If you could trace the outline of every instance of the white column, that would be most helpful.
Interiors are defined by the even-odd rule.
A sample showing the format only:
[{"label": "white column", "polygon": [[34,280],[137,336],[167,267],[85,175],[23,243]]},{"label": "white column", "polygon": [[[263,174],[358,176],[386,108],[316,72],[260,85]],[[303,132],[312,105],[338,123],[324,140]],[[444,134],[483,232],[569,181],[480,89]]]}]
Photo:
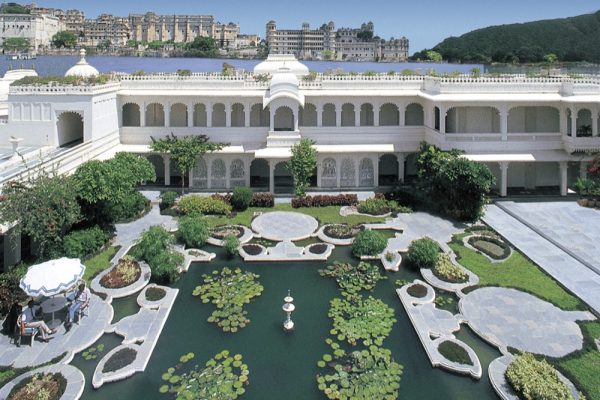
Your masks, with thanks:
[{"label": "white column", "polygon": [[192,127],[193,127],[194,106],[194,103],[188,103],[187,106],[187,126],[191,128]]},{"label": "white column", "polygon": [[441,134],[445,134],[446,132],[446,117],[447,109],[444,107],[439,106],[439,120],[440,128],[439,130]]},{"label": "white column", "polygon": [[294,125],[294,131],[299,131],[299,107],[297,107],[296,110],[293,111]]},{"label": "white column", "polygon": [[336,110],[336,127],[341,127],[342,125],[341,121],[342,113],[342,106],[344,106],[340,104],[336,104],[335,107],[336,107],[335,112]]},{"label": "white column", "polygon": [[193,187],[193,168],[191,168],[188,172],[188,178],[189,180],[188,187],[191,188]]},{"label": "white column", "polygon": [[405,120],[406,114],[406,104],[402,104],[397,104],[399,112],[399,125],[401,126],[405,126],[406,124],[406,118]]},{"label": "white column", "polygon": [[275,167],[274,160],[268,160],[269,164],[269,191],[274,194],[275,187],[274,178],[274,171]]},{"label": "white column", "polygon": [[163,155],[164,171],[165,186],[169,186],[170,184],[170,156],[168,155]]},{"label": "white column", "polygon": [[225,104],[225,110],[226,122],[226,126],[227,128],[231,127],[231,122],[232,106],[230,103],[226,103],[228,104]]},{"label": "white column", "polygon": [[509,115],[508,109],[504,108],[503,108],[499,110],[500,128],[500,132],[502,136],[502,141],[507,141],[508,127],[508,113]]},{"label": "white column", "polygon": [[577,137],[577,123],[578,111],[576,108],[572,108],[571,111],[571,136],[573,137]]},{"label": "white column", "polygon": [[164,119],[165,127],[170,127],[171,125],[170,121],[171,107],[171,103],[167,101],[166,105],[163,105],[164,115]]},{"label": "white column", "polygon": [[336,158],[336,187],[339,189],[341,186],[341,160],[338,158]]},{"label": "white column", "polygon": [[270,107],[269,106],[270,114],[270,131],[274,131],[275,130],[274,125],[274,121],[276,110],[274,110]]},{"label": "white column", "polygon": [[145,102],[140,105],[140,127],[145,127],[146,125],[146,104]]},{"label": "white column", "polygon": [[323,111],[323,106],[324,105],[320,104],[316,106],[317,110],[317,127],[322,127]]},{"label": "white column", "polygon": [[592,135],[593,137],[597,137],[598,135],[598,110],[591,110],[592,112]]},{"label": "white column", "polygon": [[373,124],[375,127],[379,126],[380,122],[380,118],[381,106],[380,104],[373,104]]},{"label": "white column", "polygon": [[251,106],[250,104],[244,104],[244,113],[245,119],[244,126],[246,127],[250,127]]},{"label": "white column", "polygon": [[566,196],[567,194],[568,186],[567,188],[568,168],[568,163],[565,161],[561,161],[560,163],[559,161],[560,177],[560,192],[561,196]]},{"label": "white column", "polygon": [[206,123],[207,127],[212,127],[212,120],[213,104],[211,103],[207,103],[205,104],[206,112]]},{"label": "white column", "polygon": [[405,163],[406,155],[403,153],[397,153],[398,165],[398,179],[400,182],[404,182],[405,168]]},{"label": "white column", "polygon": [[500,196],[502,197],[506,197],[507,195],[508,179],[508,170],[509,162],[499,162],[500,170],[501,174],[500,185]]},{"label": "white column", "polygon": [[361,126],[361,120],[360,122],[361,112],[361,105],[359,104],[353,104],[354,108],[355,120],[355,127],[357,127]]},{"label": "white column", "polygon": [[580,170],[579,172],[580,178],[585,179],[587,178],[587,167],[588,163],[585,161],[580,161]]},{"label": "white column", "polygon": [[321,160],[317,159],[317,187],[320,188],[321,188],[322,183],[321,181],[322,165]]},{"label": "white column", "polygon": [[360,164],[360,157],[355,157],[354,161],[355,163],[355,187],[358,188],[360,184],[360,172],[359,168]]},{"label": "white column", "polygon": [[377,187],[379,186],[379,155],[377,155],[374,160],[374,186]]},{"label": "white column", "polygon": [[560,110],[560,130],[562,134],[562,136],[567,136],[568,130],[568,117],[567,108],[564,108]]},{"label": "white column", "polygon": [[244,164],[245,180],[245,184],[248,188],[249,187],[251,186],[250,179],[250,169],[252,161],[253,160],[247,159],[249,160],[244,160]]},{"label": "white column", "polygon": [[230,160],[226,159],[225,160],[224,159],[225,163],[226,183],[226,189],[230,189],[231,185],[230,180]]}]

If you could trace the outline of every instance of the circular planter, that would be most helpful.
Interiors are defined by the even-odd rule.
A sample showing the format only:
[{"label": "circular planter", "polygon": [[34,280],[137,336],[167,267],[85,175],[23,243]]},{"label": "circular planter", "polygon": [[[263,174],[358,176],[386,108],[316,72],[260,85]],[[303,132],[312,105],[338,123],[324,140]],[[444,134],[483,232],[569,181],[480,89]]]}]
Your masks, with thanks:
[{"label": "circular planter", "polygon": [[0,399],[6,399],[14,387],[24,380],[36,374],[43,373],[61,374],[67,380],[65,391],[59,400],[76,400],[80,398],[83,392],[85,384],[85,378],[82,372],[78,369],[70,365],[62,364],[55,364],[53,365],[36,369],[25,373],[15,378],[0,389]]},{"label": "circular planter", "polygon": [[[140,292],[137,298],[137,302],[140,307],[153,308],[157,308],[162,305],[167,297],[168,291],[169,293],[170,288],[153,284],[149,284]],[[165,293],[162,298],[155,300],[149,300],[147,297],[148,292],[154,290],[161,290]]]},{"label": "circular planter", "polygon": [[421,284],[416,283],[411,285],[407,288],[407,294],[414,298],[418,298],[421,299],[426,297],[429,291],[427,287]]},{"label": "circular planter", "polygon": [[[512,253],[512,248],[503,239],[496,237],[492,237],[485,235],[475,234],[463,238],[463,244],[468,248],[475,251],[484,256],[493,263],[499,263],[504,261],[511,257]],[[485,242],[489,243],[489,246],[496,246],[504,252],[501,257],[491,253],[488,250],[481,246],[477,245],[478,242]]]},{"label": "circular planter", "polygon": [[[122,264],[122,262],[129,262],[121,259],[110,271],[101,278],[99,282],[102,287],[106,289],[120,289],[129,286],[135,282],[140,278],[142,271],[140,266],[137,261],[131,261],[134,269],[135,269],[135,274],[134,279],[129,282],[119,282],[119,277],[118,270]],[[112,280],[117,282],[111,282]],[[107,285],[108,282],[111,285]]]},{"label": "circular planter", "polygon": [[240,254],[243,258],[262,255],[266,253],[266,247],[263,246],[258,244],[250,243],[252,244],[247,244],[240,246],[239,254],[240,252]]},{"label": "circular planter", "polygon": [[324,254],[328,249],[330,247],[326,244],[322,243],[317,243],[309,246],[308,249],[309,253],[313,254],[318,255]]},{"label": "circular planter", "polygon": [[[123,380],[135,374],[137,370],[134,366],[139,357],[139,346],[132,344],[118,346],[105,355],[96,367],[92,379],[92,384],[95,389],[99,388],[105,383]],[[136,353],[134,358],[130,363],[119,368],[113,371],[104,372],[105,366],[113,356],[123,350],[130,350]]]},{"label": "circular planter", "polygon": [[141,274],[137,280],[131,284],[122,288],[114,289],[103,287],[100,283],[101,278],[110,272],[112,268],[104,271],[94,278],[90,284],[90,288],[95,292],[99,293],[103,293],[112,298],[121,298],[136,293],[141,290],[149,283],[151,275],[151,269],[145,262],[138,262],[141,269]]}]

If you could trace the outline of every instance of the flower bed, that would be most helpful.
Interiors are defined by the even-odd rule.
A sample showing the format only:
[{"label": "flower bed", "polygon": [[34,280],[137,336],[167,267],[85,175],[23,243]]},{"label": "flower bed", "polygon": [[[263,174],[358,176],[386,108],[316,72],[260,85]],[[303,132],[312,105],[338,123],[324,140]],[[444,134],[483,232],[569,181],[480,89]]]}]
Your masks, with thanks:
[{"label": "flower bed", "polygon": [[253,256],[261,254],[263,252],[263,248],[259,245],[253,244],[246,244],[242,246],[243,250],[249,255]]},{"label": "flower bed", "polygon": [[292,208],[309,207],[315,207],[338,206],[352,206],[358,204],[358,199],[356,194],[341,194],[337,195],[326,195],[306,196],[292,199]]},{"label": "flower bed", "polygon": [[141,269],[138,263],[128,256],[126,256],[119,260],[118,264],[108,273],[101,278],[100,285],[109,289],[119,289],[130,285],[138,280],[141,274]]},{"label": "flower bed", "polygon": [[102,373],[108,373],[112,372],[117,371],[133,363],[137,357],[137,353],[134,349],[128,348],[123,348],[115,353],[107,360],[102,369]]},{"label": "flower bed", "polygon": [[146,300],[153,302],[158,301],[162,299],[166,296],[166,292],[164,289],[156,287],[149,287],[148,289],[147,287],[145,294]]},{"label": "flower bed", "polygon": [[60,399],[66,390],[67,382],[64,376],[58,373],[49,373],[45,374],[36,374],[22,381],[14,387],[7,398],[7,400],[29,400],[33,399],[56,400]]},{"label": "flower bed", "polygon": [[510,247],[505,242],[501,240],[496,237],[485,235],[480,236],[473,236],[468,239],[468,243],[476,249],[486,255],[495,260],[501,260],[505,259],[509,257],[511,253]]},{"label": "flower bed", "polygon": [[[268,192],[256,192],[252,194],[252,198],[250,203],[250,207],[267,208],[274,207],[274,197],[272,193]],[[215,194],[210,197],[221,200],[231,205],[232,197],[232,193],[228,193],[224,194]]]},{"label": "flower bed", "polygon": [[320,243],[319,243],[311,245],[308,249],[308,251],[313,254],[318,254],[316,255],[324,254],[328,247],[326,244]]},{"label": "flower bed", "polygon": [[355,236],[359,232],[365,228],[362,225],[358,226],[350,226],[346,224],[332,224],[324,227],[323,231],[326,236],[337,239],[349,239]]},{"label": "flower bed", "polygon": [[238,238],[244,235],[244,230],[240,227],[232,225],[221,225],[223,226],[218,226],[210,230],[210,235],[213,237],[222,240],[228,236],[234,236]]},{"label": "flower bed", "polygon": [[438,259],[436,264],[432,271],[435,276],[440,279],[447,282],[454,283],[463,283],[467,281],[469,277],[466,272],[452,262],[448,253],[443,253],[438,255]]},{"label": "flower bed", "polygon": [[438,347],[440,354],[450,361],[466,365],[474,365],[467,351],[463,347],[459,345],[454,342],[446,340],[440,343]]},{"label": "flower bed", "polygon": [[407,293],[411,296],[417,298],[422,298],[426,296],[428,291],[426,287],[420,284],[413,284],[407,288]]}]

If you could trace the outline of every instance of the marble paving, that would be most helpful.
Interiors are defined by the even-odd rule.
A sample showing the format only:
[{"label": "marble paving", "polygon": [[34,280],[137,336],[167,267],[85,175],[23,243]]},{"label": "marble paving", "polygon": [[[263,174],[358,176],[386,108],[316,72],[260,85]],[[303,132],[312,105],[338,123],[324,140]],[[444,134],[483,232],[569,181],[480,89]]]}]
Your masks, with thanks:
[{"label": "marble paving", "polygon": [[295,212],[290,212],[276,211],[262,214],[252,221],[252,229],[265,239],[277,241],[293,241],[305,239],[311,236],[318,229],[318,221],[311,216]]},{"label": "marble paving", "polygon": [[596,319],[591,313],[579,311],[564,311],[549,303],[527,293],[515,289],[492,287],[484,287],[469,293],[459,301],[459,309],[471,328],[487,341],[497,346],[502,350],[509,346],[524,351],[552,357],[562,357],[574,351],[581,349],[583,345],[583,338],[579,325],[575,322]]},{"label": "marble paving", "polygon": [[[488,205],[483,220],[514,246],[523,252],[534,262],[550,275],[585,302],[600,315],[600,275],[595,272],[537,233],[533,230],[510,215],[496,205]],[[577,223],[586,223],[582,221]]]}]

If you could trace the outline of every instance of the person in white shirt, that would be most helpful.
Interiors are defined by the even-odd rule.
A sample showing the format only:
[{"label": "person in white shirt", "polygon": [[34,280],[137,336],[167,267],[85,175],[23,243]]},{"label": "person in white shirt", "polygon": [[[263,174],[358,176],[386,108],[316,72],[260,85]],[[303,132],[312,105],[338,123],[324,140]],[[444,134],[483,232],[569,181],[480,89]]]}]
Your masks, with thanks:
[{"label": "person in white shirt", "polygon": [[43,341],[48,342],[48,337],[46,336],[56,333],[56,330],[52,330],[48,327],[44,321],[37,320],[35,316],[35,309],[33,300],[28,301],[28,306],[23,312],[21,318],[21,322],[25,324],[25,327],[32,328],[37,328],[41,335]]},{"label": "person in white shirt", "polygon": [[90,290],[86,287],[85,283],[81,283],[79,286],[77,291],[66,297],[68,301],[72,302],[69,306],[68,313],[68,317],[66,323],[67,330],[71,327],[75,314],[80,310],[88,306],[90,300],[91,294]]}]

